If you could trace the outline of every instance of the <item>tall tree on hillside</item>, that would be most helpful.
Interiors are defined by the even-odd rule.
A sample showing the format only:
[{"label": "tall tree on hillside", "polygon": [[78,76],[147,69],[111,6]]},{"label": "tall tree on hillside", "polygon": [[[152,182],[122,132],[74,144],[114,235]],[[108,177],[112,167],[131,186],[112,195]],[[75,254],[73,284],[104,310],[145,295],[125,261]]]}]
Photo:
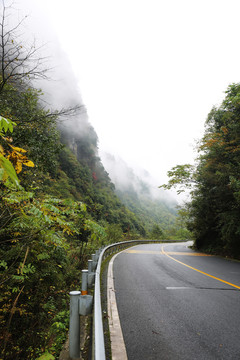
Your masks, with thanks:
[{"label": "tall tree on hillside", "polygon": [[195,230],[198,247],[218,247],[225,250],[240,254],[240,244],[239,240],[240,230],[239,220],[240,208],[240,181],[239,177],[240,171],[240,84],[233,84],[226,90],[226,97],[219,108],[213,108],[208,117],[206,124],[206,129],[200,149],[203,151],[198,168],[198,188],[195,193],[191,207],[191,212],[193,216],[192,226]]}]

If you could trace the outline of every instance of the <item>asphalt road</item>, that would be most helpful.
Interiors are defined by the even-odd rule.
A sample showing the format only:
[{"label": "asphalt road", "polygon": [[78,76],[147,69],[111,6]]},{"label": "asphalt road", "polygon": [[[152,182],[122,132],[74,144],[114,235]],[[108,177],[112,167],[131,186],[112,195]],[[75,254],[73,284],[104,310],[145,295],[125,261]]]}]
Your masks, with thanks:
[{"label": "asphalt road", "polygon": [[161,244],[139,245],[126,250],[118,255],[114,260],[113,267],[114,284],[118,310],[127,354],[129,360],[149,360],[164,359],[168,360],[227,359],[240,359],[240,263],[212,256],[204,256],[193,251],[188,248],[189,242],[179,244]]}]

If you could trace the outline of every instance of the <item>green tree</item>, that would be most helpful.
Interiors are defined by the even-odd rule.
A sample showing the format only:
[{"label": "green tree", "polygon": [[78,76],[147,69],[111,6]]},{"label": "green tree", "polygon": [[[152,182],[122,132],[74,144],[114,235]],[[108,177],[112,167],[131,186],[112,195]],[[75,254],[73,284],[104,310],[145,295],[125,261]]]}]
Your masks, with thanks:
[{"label": "green tree", "polygon": [[120,224],[109,224],[106,226],[106,230],[107,240],[109,243],[113,243],[121,241],[123,237],[123,232],[121,228]]},{"label": "green tree", "polygon": [[194,165],[186,164],[182,165],[177,165],[170,170],[167,174],[169,178],[168,184],[164,184],[158,187],[163,189],[168,190],[172,188],[177,188],[177,194],[179,194],[187,189],[192,189],[194,184],[196,184],[195,173],[195,169]]},{"label": "green tree", "polygon": [[180,207],[179,205],[178,210],[178,211],[175,223],[173,229],[174,233],[175,231],[173,238],[179,240],[189,240],[193,238],[193,236],[191,232],[187,229],[189,218],[189,212],[187,204],[185,205]]},{"label": "green tree", "polygon": [[[195,187],[191,191],[192,199],[188,205],[189,211],[189,218],[188,227],[194,234],[196,247],[234,256],[240,258],[240,244],[239,240],[240,230],[239,216],[240,210],[240,183],[239,179],[240,167],[240,84],[231,84],[226,91],[226,96],[219,108],[213,108],[209,114],[206,123],[206,128],[204,136],[199,146],[199,150],[200,154],[194,171],[190,174],[186,172],[184,180],[189,185],[188,180],[194,180]],[[178,183],[182,183],[182,178],[175,168],[170,174],[174,180],[163,186],[169,188]]]},{"label": "green tree", "polygon": [[150,239],[156,240],[157,239],[162,239],[164,236],[164,234],[162,230],[159,225],[155,224],[154,224],[150,233]]}]

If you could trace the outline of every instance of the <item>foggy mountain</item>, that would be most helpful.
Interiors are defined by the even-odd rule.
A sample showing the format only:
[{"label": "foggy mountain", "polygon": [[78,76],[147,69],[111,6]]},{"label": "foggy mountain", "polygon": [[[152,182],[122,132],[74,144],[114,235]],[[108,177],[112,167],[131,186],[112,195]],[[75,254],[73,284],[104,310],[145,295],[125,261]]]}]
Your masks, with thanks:
[{"label": "foggy mountain", "polygon": [[[154,222],[162,224],[166,227],[173,223],[176,215],[176,201],[157,187],[150,175],[144,170],[131,169],[124,160],[115,157],[109,154],[101,153],[99,159],[98,148],[98,137],[93,127],[90,123],[79,86],[69,60],[62,48],[51,24],[40,7],[27,0],[24,0],[21,5],[21,12],[24,16],[24,12],[31,15],[26,20],[27,37],[26,41],[30,42],[31,38],[35,38],[40,50],[41,57],[46,58],[46,65],[49,70],[48,72],[49,80],[39,80],[34,83],[35,87],[41,88],[43,92],[42,103],[46,109],[50,108],[52,111],[78,107],[81,108],[77,111],[73,111],[66,116],[60,116],[58,120],[58,126],[61,132],[61,139],[63,143],[67,145],[76,156],[79,162],[85,166],[88,166],[95,179],[104,179],[107,175],[105,168],[111,177],[104,182],[108,182],[112,181],[116,188],[116,194],[121,200],[131,211],[137,215],[144,215],[147,219],[145,223],[149,228]],[[150,211],[151,207],[156,210]]]},{"label": "foggy mountain", "polygon": [[172,207],[175,207],[177,203],[175,199],[173,198],[163,190],[158,188],[158,185],[149,172],[144,169],[138,168],[137,167],[133,168],[128,165],[126,161],[119,157],[103,151],[101,151],[100,155],[105,168],[108,172],[111,179],[115,185],[117,190],[122,191],[131,191],[136,192],[139,196],[148,197],[148,198],[160,200],[167,203]]},{"label": "foggy mountain", "polygon": [[[176,214],[176,201],[168,194],[158,188],[158,185],[147,171],[140,169],[133,169],[129,167],[125,161],[112,155],[101,152],[100,157],[104,167],[102,167],[99,157],[98,150],[98,137],[88,118],[88,114],[83,101],[77,81],[67,56],[62,49],[52,28],[50,23],[47,28],[48,37],[45,30],[43,34],[46,39],[50,37],[51,41],[46,43],[47,46],[46,51],[51,49],[50,65],[53,81],[45,81],[39,83],[44,93],[44,99],[47,105],[59,109],[80,105],[81,109],[78,113],[61,119],[59,125],[62,135],[62,140],[74,153],[80,162],[85,162],[90,166],[91,170],[98,178],[102,178],[104,169],[105,168],[109,174],[111,180],[115,186],[117,195],[124,204],[135,214],[140,217],[149,231],[154,223],[161,224],[162,228],[167,228],[174,223]],[[43,29],[40,29],[34,25],[37,31],[41,33]]]},{"label": "foggy mountain", "polygon": [[150,174],[145,169],[134,169],[128,166],[124,160],[118,157],[115,157],[109,153],[101,152],[101,158],[105,168],[108,172],[111,179],[115,185],[116,189],[116,193],[123,203],[134,213],[141,218],[142,222],[149,232],[154,224],[160,224],[163,229],[165,229],[174,224],[177,212],[176,208],[177,204],[176,200],[158,188]]},{"label": "foggy mountain", "polygon": [[10,17],[10,26],[16,25],[18,21],[24,18],[24,31],[21,35],[25,43],[29,46],[34,43],[37,50],[36,54],[44,60],[42,66],[47,72],[47,79],[38,79],[32,83],[34,87],[42,90],[43,93],[40,100],[43,108],[48,109],[53,112],[57,111],[64,114],[59,116],[57,120],[61,134],[61,141],[70,148],[78,158],[86,158],[91,151],[92,157],[98,157],[98,151],[97,147],[98,141],[98,137],[92,125],[90,124],[86,108],[83,101],[79,85],[68,57],[60,45],[58,38],[51,23],[51,19],[47,17],[47,14],[38,2],[33,2],[29,0],[24,0],[16,4],[18,16]]}]

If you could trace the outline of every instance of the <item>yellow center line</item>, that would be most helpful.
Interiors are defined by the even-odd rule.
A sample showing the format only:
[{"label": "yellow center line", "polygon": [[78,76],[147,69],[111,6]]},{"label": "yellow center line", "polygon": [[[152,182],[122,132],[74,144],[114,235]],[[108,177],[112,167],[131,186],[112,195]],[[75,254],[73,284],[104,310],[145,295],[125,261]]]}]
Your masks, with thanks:
[{"label": "yellow center line", "polygon": [[200,273],[216,280],[229,285],[235,288],[240,289],[240,286],[238,286],[236,285],[219,278],[218,278],[214,276],[204,272],[200,270],[186,264],[176,259],[171,256],[170,256],[168,252],[165,252],[163,245],[162,248],[162,253],[167,256],[171,259],[187,267]]},{"label": "yellow center line", "polygon": [[127,250],[129,249],[125,250],[122,252],[129,253],[144,254],[162,254],[162,251],[158,251],[146,250]]},{"label": "yellow center line", "polygon": [[181,255],[188,256],[210,256],[212,255],[202,253],[192,252],[167,252],[167,254],[172,255],[179,255],[183,256]]},{"label": "yellow center line", "polygon": [[[143,254],[163,254],[163,252],[162,251],[146,250],[138,250],[128,249],[123,251],[126,253]],[[192,256],[212,256],[207,254],[202,253],[192,252],[166,252],[171,255]]]}]

